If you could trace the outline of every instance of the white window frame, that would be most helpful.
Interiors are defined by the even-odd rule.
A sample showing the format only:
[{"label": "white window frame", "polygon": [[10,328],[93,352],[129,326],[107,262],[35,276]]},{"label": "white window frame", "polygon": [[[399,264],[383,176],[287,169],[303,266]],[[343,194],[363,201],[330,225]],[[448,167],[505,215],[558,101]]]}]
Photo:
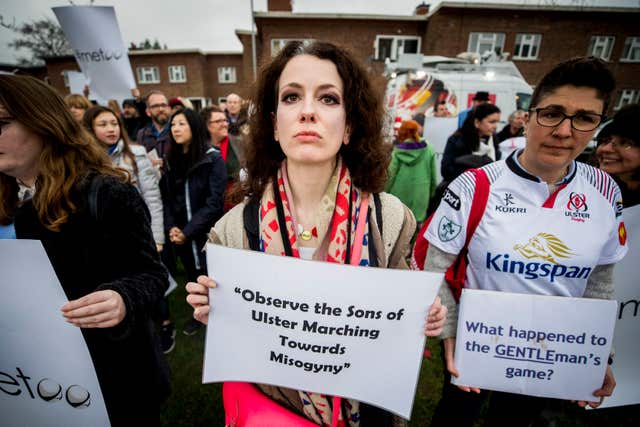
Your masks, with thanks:
[{"label": "white window frame", "polygon": [[592,36],[590,41],[588,54],[597,57],[606,61],[610,61],[611,55],[615,41],[615,36]]},{"label": "white window frame", "polygon": [[270,44],[271,54],[272,57],[276,56],[283,47],[288,43],[292,41],[300,41],[306,46],[310,44],[316,40],[312,39],[284,38],[276,38],[271,40]]},{"label": "white window frame", "polygon": [[[491,48],[489,49],[491,52],[495,52],[499,55],[504,52],[505,33],[500,33],[470,32],[467,51],[471,52],[475,52],[482,55],[487,51],[480,51],[480,46],[483,44],[491,44]],[[496,52],[496,48],[500,48],[500,52]]]},{"label": "white window frame", "polygon": [[187,83],[187,78],[186,69],[185,65],[171,65],[168,67],[169,81],[171,83]]},{"label": "white window frame", "polygon": [[[412,53],[419,54],[421,51],[421,43],[422,39],[418,36],[406,36],[388,35],[382,34],[376,35],[375,44],[375,58],[378,60],[386,60],[386,58],[380,58],[380,39],[392,39],[391,54],[392,55],[388,58],[392,61],[396,61],[400,54],[407,53]],[[416,52],[404,52],[404,40],[418,41],[417,42]]]},{"label": "white window frame", "polygon": [[[543,37],[539,34],[533,34],[517,33],[516,36],[513,59],[516,60],[537,60],[539,55],[541,39]],[[523,55],[523,50],[525,50],[525,47],[528,47],[526,55]]]},{"label": "white window frame", "polygon": [[160,83],[160,77],[159,68],[156,66],[140,66],[136,68],[137,79],[139,84],[156,84]]},{"label": "white window frame", "polygon": [[237,82],[236,67],[234,66],[226,66],[217,68],[218,74],[218,83],[223,84],[233,84]]},{"label": "white window frame", "polygon": [[619,96],[618,101],[614,109],[616,111],[628,104],[634,104],[640,102],[640,89],[625,89],[621,91]]},{"label": "white window frame", "polygon": [[626,37],[623,52],[619,62],[640,62],[640,37]]},{"label": "white window frame", "polygon": [[61,73],[65,87],[70,88],[69,78],[68,73],[74,70],[63,70]]}]

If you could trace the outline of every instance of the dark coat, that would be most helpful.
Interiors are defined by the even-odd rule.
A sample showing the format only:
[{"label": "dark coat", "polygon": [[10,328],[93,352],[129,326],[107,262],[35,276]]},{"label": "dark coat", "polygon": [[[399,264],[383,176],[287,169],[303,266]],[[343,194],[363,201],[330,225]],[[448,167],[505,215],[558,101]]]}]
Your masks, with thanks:
[{"label": "dark coat", "polygon": [[133,117],[127,118],[123,117],[123,121],[126,129],[130,140],[136,142],[139,131],[150,123],[150,118],[146,114],[146,104],[141,101],[135,101],[135,107],[138,112],[138,117]]},{"label": "dark coat", "polygon": [[510,124],[506,124],[501,131],[497,133],[494,137],[494,138],[498,144],[499,143],[507,139],[524,135],[524,128],[519,129],[517,133],[515,135],[511,133],[510,126]]},{"label": "dark coat", "polygon": [[[450,182],[465,171],[472,168],[477,168],[485,165],[493,161],[487,156],[472,155],[472,149],[464,140],[462,134],[456,132],[449,137],[446,144],[441,163],[441,174],[444,180]],[[499,160],[501,154],[494,134],[493,142],[495,151],[496,160]]]},{"label": "dark coat", "polygon": [[28,201],[17,210],[15,217],[16,237],[20,239],[36,239],[41,241],[68,299],[73,300],[98,290],[114,290],[123,298],[126,308],[126,316],[120,324],[111,328],[81,330],[91,355],[112,425],[158,424],[160,403],[169,393],[168,366],[161,352],[157,335],[151,317],[151,312],[168,287],[167,273],[160,262],[151,230],[148,210],[138,192],[132,185],[122,183],[111,177],[103,177],[97,200],[96,218],[91,214],[88,207],[89,179],[85,179],[74,188],[71,199],[79,207],[57,233],[42,227],[32,202]]},{"label": "dark coat", "polygon": [[225,109],[225,114],[227,118],[229,124],[228,129],[229,134],[233,136],[237,136],[241,134],[242,127],[248,122],[248,117],[247,110],[243,107],[239,112],[237,117],[233,118],[229,112]]},{"label": "dark coat", "polygon": [[[217,152],[211,152],[186,171],[186,175],[181,175],[175,166],[170,163],[165,163],[165,172],[160,182],[163,202],[164,220],[164,225],[167,232],[173,227],[178,227],[189,241],[195,241],[198,248],[203,247],[207,239],[207,234],[223,213],[223,203],[227,180],[226,168],[221,155]],[[184,183],[188,183],[190,208],[192,216],[190,222],[187,218],[186,187]],[[204,254],[201,253],[201,261],[204,262]]]},{"label": "dark coat", "polygon": [[158,138],[155,135],[152,129],[153,123],[150,123],[138,131],[136,142],[144,146],[148,153],[155,148],[157,152],[158,157],[164,159],[166,162],[170,149],[170,130],[168,130]]}]

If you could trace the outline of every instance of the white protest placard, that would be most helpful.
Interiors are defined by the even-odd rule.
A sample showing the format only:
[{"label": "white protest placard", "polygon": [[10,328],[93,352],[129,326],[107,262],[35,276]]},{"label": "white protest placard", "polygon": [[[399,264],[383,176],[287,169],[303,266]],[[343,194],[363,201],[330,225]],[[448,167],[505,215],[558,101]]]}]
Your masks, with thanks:
[{"label": "white protest placard", "polygon": [[10,426],[39,426],[48,425],[71,426],[108,426],[109,422],[98,380],[86,345],[79,328],[67,323],[62,316],[60,308],[68,301],[40,241],[24,240],[0,240],[0,320],[0,424]]},{"label": "white protest placard", "polygon": [[[84,87],[89,84],[82,72],[72,71],[68,71],[67,75],[69,86],[70,93],[75,94],[83,94]],[[90,100],[97,102],[100,105],[107,105],[108,100],[98,96],[94,93],[90,93],[89,96]]]},{"label": "white protest placard", "polygon": [[427,312],[435,298],[442,279],[442,274],[373,268],[366,268],[268,255],[258,252],[234,249],[208,244],[207,249],[208,272],[219,286],[210,292],[212,307],[207,330],[203,382],[240,381],[270,384],[355,399],[379,406],[406,418],[410,417],[425,343],[424,329]]},{"label": "white protest placard", "polygon": [[615,266],[614,273],[615,292],[614,297],[619,303],[613,345],[615,353],[614,362],[612,366],[616,383],[616,387],[612,395],[604,400],[603,404],[599,408],[636,404],[640,403],[640,320],[640,288],[638,278],[638,260],[640,260],[640,205],[624,209],[623,213],[627,237],[628,252],[625,257]]},{"label": "white protest placard", "polygon": [[460,301],[455,356],[455,364],[461,376],[451,381],[455,384],[528,395],[575,400],[599,401],[592,393],[602,386],[611,345],[615,320],[616,302],[612,300],[602,300],[522,294],[464,289]]},{"label": "white protest placard", "polygon": [[110,6],[64,6],[52,8],[74,52],[75,58],[89,85],[91,96],[100,99],[115,99],[119,101],[131,97],[131,89],[136,86],[127,51],[120,32],[114,8]]}]

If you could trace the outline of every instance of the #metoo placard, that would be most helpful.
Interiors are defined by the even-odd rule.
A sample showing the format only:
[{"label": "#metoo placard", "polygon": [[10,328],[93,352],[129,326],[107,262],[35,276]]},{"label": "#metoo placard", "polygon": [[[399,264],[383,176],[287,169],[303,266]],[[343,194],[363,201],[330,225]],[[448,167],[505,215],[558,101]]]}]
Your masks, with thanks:
[{"label": "#metoo placard", "polygon": [[79,328],[67,323],[59,310],[68,301],[41,243],[33,240],[0,240],[0,316],[0,424],[10,426],[109,426],[109,421],[103,398],[90,355]]},{"label": "#metoo placard", "polygon": [[494,390],[530,395],[575,400],[599,401],[592,393],[602,386],[612,341],[616,310],[616,301],[520,294],[464,289],[460,301],[455,356],[455,364],[460,374],[452,383]]},{"label": "#metoo placard", "polygon": [[411,271],[358,267],[268,255],[262,253],[207,245],[208,274],[217,281],[218,287],[210,292],[212,307],[207,330],[203,382],[240,381],[269,384],[355,399],[379,406],[406,418],[410,416],[425,342],[424,329],[427,312],[435,298],[442,279],[442,274]]}]

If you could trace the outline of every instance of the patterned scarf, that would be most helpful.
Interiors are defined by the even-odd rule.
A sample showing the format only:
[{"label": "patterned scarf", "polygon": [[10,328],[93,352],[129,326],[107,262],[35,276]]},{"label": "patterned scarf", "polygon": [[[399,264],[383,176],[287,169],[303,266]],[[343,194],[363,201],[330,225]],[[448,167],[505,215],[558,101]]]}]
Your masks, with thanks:
[{"label": "patterned scarf", "polygon": [[[368,195],[353,187],[349,171],[339,158],[326,191],[322,199],[320,212],[316,216],[317,233],[320,244],[313,259],[344,264],[348,263],[369,266],[368,235],[368,215],[359,216],[361,208],[368,209]],[[266,187],[261,200],[260,215],[260,245],[263,252],[284,256],[289,252],[285,247],[282,235],[286,234],[292,256],[299,258],[297,225],[291,213],[292,202],[287,195],[291,194],[286,173],[286,163],[277,173],[277,195],[272,183]],[[338,399],[318,393],[299,391],[305,414],[313,421],[323,426],[358,427],[360,419],[359,402],[348,399]],[[278,205],[283,210],[285,234],[281,229],[281,223],[278,218]],[[340,406],[336,415],[333,405]],[[361,245],[355,245],[349,242],[361,241]],[[365,222],[358,228],[358,219]]]}]

